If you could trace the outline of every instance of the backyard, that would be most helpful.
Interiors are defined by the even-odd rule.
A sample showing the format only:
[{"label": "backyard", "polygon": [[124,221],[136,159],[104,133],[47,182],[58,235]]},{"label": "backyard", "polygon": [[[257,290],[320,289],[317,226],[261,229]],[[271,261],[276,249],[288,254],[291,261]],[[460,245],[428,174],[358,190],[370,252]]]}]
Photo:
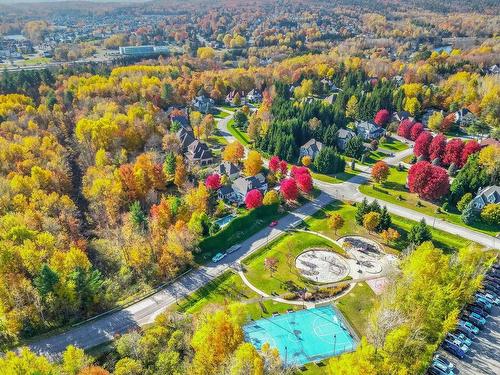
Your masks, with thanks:
[{"label": "backyard", "polygon": [[400,171],[396,168],[392,167],[387,181],[382,184],[372,182],[368,184],[363,185],[359,187],[360,192],[372,197],[408,208],[428,215],[437,217],[441,219],[463,227],[470,227],[478,231],[494,236],[498,233],[498,228],[493,225],[489,225],[483,222],[477,222],[470,226],[463,223],[458,212],[445,212],[440,209],[438,210],[439,206],[433,203],[420,199],[417,194],[410,193],[406,187],[407,170]]},{"label": "backyard", "polygon": [[379,147],[386,150],[394,152],[399,152],[408,149],[409,146],[407,144],[400,141],[391,137],[387,137],[386,141],[384,142],[379,143]]}]

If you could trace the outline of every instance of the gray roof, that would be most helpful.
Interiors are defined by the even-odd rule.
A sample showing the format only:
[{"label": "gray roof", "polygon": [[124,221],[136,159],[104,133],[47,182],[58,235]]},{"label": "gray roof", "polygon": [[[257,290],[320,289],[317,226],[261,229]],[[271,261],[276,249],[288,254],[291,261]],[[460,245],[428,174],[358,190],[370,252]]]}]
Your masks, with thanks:
[{"label": "gray roof", "polygon": [[220,174],[233,175],[231,174],[239,173],[241,170],[241,168],[237,165],[233,163],[226,161],[225,161],[219,165],[218,168]]},{"label": "gray roof", "polygon": [[323,145],[321,142],[317,141],[313,138],[306,143],[301,147],[307,149],[311,148],[313,151],[314,152],[318,152],[322,149]]},{"label": "gray roof", "polygon": [[337,137],[341,139],[351,138],[355,136],[355,134],[353,131],[346,129],[342,128],[338,130]]},{"label": "gray roof", "polygon": [[184,128],[189,128],[189,118],[188,120],[187,116],[181,116],[177,115],[179,116],[172,116],[171,119],[172,122],[177,122]]},{"label": "gray roof", "polygon": [[240,177],[235,180],[232,185],[233,190],[238,193],[244,196],[251,190],[258,189],[262,188],[262,184],[266,181],[262,174],[259,174],[255,176],[245,177]]},{"label": "gray roof", "polygon": [[476,198],[480,198],[482,199],[484,203],[491,203],[490,199],[493,195],[494,198],[493,203],[499,203],[500,201],[500,187],[498,186],[489,186],[479,190],[477,196],[476,194]]}]

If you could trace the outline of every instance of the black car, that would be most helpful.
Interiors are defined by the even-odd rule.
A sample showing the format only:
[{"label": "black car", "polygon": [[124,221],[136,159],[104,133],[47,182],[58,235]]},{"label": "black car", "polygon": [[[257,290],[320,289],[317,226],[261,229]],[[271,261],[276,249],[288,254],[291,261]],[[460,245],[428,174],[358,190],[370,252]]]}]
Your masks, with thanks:
[{"label": "black car", "polygon": [[486,319],[488,317],[488,313],[484,310],[478,306],[473,305],[469,305],[467,308],[466,312],[473,312],[478,314],[484,318]]},{"label": "black car", "polygon": [[483,286],[484,289],[490,292],[492,292],[498,295],[500,291],[500,288],[495,285],[491,283],[485,283]]},{"label": "black car", "polygon": [[492,283],[496,286],[500,286],[500,280],[499,282],[498,278],[488,275],[487,274],[484,278],[485,281]]},{"label": "black car", "polygon": [[463,327],[457,326],[456,329],[456,331],[463,334],[471,340],[475,338],[475,336],[471,331],[461,328]]}]

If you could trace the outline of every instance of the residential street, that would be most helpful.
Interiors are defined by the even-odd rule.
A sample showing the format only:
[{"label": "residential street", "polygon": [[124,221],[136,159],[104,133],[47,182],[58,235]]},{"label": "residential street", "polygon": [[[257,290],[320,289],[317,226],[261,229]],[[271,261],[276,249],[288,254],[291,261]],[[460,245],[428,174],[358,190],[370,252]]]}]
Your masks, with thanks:
[{"label": "residential street", "polygon": [[[315,180],[315,185],[323,191],[314,201],[306,204],[281,219],[275,228],[265,228],[241,243],[241,249],[234,253],[230,254],[219,263],[215,264],[211,263],[192,271],[179,279],[173,284],[145,299],[123,310],[115,312],[74,328],[64,333],[40,340],[28,346],[37,353],[42,353],[54,358],[60,355],[68,345],[72,344],[85,349],[110,341],[113,337],[152,322],[156,316],[184,296],[188,295],[215,278],[231,266],[285,231],[290,224],[300,219],[306,218],[335,199],[355,201],[360,201],[365,197],[358,189],[360,185],[369,179],[370,167],[357,165],[362,172],[344,183],[338,184],[331,184]],[[390,212],[415,221],[425,218],[428,224],[454,235],[458,235],[488,247],[500,248],[500,240],[493,237],[434,218],[403,207],[381,201],[381,205],[386,205]],[[223,136],[230,141],[234,140],[227,128],[227,124],[232,116],[219,120],[219,126]],[[411,148],[384,160],[390,164],[395,165],[412,152]]]}]

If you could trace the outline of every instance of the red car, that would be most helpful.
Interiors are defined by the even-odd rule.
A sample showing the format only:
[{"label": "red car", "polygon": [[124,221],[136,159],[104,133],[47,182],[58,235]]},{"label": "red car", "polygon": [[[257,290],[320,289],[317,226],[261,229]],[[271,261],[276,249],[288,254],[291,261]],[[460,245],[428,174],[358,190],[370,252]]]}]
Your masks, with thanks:
[{"label": "red car", "polygon": [[272,221],[269,225],[269,227],[275,227],[278,223],[278,221]]}]

